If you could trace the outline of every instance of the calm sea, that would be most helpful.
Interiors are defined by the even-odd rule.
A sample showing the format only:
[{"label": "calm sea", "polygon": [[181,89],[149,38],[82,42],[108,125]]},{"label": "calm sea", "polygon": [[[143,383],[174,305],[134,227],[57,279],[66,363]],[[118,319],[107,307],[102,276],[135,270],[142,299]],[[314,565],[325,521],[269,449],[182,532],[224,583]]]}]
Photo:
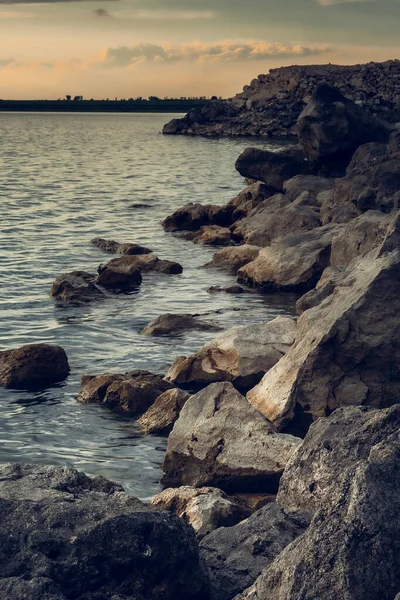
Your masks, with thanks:
[{"label": "calm sea", "polygon": [[[0,114],[0,189],[1,211],[0,262],[0,348],[5,349],[36,342],[60,344],[67,351],[72,371],[67,383],[38,394],[0,389],[0,461],[21,461],[74,466],[90,474],[101,474],[122,483],[128,491],[143,498],[158,492],[166,439],[154,436],[143,436],[134,421],[122,418],[96,406],[79,405],[76,401],[80,378],[84,374],[123,372],[137,368],[163,373],[177,356],[190,354],[212,338],[213,334],[189,332],[183,335],[159,338],[142,337],[138,332],[154,317],[163,313],[211,313],[207,318],[226,327],[268,320],[280,314],[293,314],[294,298],[280,295],[208,295],[208,286],[232,284],[235,280],[230,275],[198,268],[211,258],[214,250],[180,240],[163,231],[160,221],[178,207],[190,201],[220,204],[227,203],[243,186],[243,180],[234,170],[235,158],[250,143],[246,140],[212,139],[160,136],[162,125],[174,115],[120,114]],[[139,293],[107,297],[105,301],[83,307],[57,306],[49,296],[50,287],[57,275],[67,271],[82,269],[94,272],[99,264],[113,258],[89,244],[94,236],[139,243],[152,247],[159,257],[179,261],[185,269],[180,276],[145,275]]]}]

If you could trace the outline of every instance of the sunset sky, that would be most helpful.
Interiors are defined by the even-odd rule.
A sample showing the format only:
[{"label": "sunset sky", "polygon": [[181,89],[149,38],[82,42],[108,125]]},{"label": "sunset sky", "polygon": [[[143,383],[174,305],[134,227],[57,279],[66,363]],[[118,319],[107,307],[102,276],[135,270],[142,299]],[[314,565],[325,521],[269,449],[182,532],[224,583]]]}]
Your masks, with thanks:
[{"label": "sunset sky", "polygon": [[72,0],[43,0],[39,3],[31,0],[0,0],[0,98],[59,98],[67,94],[82,95],[86,98],[211,95],[231,96],[257,75],[275,67],[292,64],[329,63],[347,64],[400,58],[400,0]]}]

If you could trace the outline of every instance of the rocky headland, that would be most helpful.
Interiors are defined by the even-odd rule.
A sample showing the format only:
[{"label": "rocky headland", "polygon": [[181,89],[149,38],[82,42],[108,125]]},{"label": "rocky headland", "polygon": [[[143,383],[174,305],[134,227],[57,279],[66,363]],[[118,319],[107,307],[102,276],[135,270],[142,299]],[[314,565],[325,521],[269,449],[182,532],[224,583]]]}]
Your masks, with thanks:
[{"label": "rocky headland", "polygon": [[[225,206],[188,204],[166,217],[163,226],[172,235],[187,235],[187,245],[204,235],[218,237],[219,248],[205,268],[230,272],[235,290],[296,292],[298,319],[283,317],[264,323],[235,327],[222,332],[192,355],[173,358],[167,374],[138,370],[117,374],[86,374],[77,401],[98,404],[138,422],[144,432],[169,436],[161,480],[165,489],[147,504],[127,495],[118,484],[69,469],[12,464],[0,466],[0,510],[4,512],[0,549],[0,596],[12,600],[247,600],[395,600],[400,590],[400,272],[400,129],[380,118],[325,83],[311,91],[311,78],[303,81],[312,96],[298,118],[298,147],[279,153],[249,148],[239,158],[235,166],[248,181],[247,188]],[[97,247],[122,255],[99,267],[98,276],[78,271],[59,277],[50,292],[57,302],[90,301],[140,285],[142,273],[180,274],[181,266],[162,259],[136,245],[96,239]],[[69,376],[68,361],[61,348],[37,345],[0,353],[0,385],[11,387],[48,386]],[[196,315],[161,315],[143,330],[143,335],[170,335],[186,329],[217,329]],[[380,66],[395,75],[397,61]],[[354,67],[363,73],[378,66]]]}]

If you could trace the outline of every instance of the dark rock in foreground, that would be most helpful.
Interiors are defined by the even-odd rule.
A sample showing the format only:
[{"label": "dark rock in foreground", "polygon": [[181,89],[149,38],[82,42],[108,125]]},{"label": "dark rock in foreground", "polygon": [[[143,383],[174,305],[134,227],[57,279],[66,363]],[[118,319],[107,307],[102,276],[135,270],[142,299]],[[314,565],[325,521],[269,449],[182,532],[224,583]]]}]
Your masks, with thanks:
[{"label": "dark rock in foreground", "polygon": [[0,466],[0,514],[2,525],[0,536],[0,597],[9,600],[114,600],[118,599],[153,600],[207,600],[209,596],[207,575],[200,562],[197,544],[193,530],[175,515],[151,509],[135,498],[125,494],[120,486],[100,477],[92,479],[74,469],[12,464]]},{"label": "dark rock in foreground", "polygon": [[153,253],[151,249],[141,246],[135,243],[120,243],[112,240],[108,240],[101,238],[95,238],[91,240],[92,244],[103,250],[107,252],[118,254],[127,255],[140,255]]},{"label": "dark rock in foreground", "polygon": [[164,314],[156,318],[147,325],[141,332],[143,335],[172,335],[187,330],[210,331],[221,331],[220,327],[213,324],[205,322],[189,314]]},{"label": "dark rock in foreground", "polygon": [[95,284],[95,275],[82,271],[75,271],[58,276],[52,286],[50,295],[56,299],[67,303],[76,304],[84,304],[104,298],[104,294]]},{"label": "dark rock in foreground", "polygon": [[22,389],[43,389],[55,383],[65,380],[69,373],[69,366],[67,356],[62,347],[45,344],[32,344],[13,349],[0,352],[0,385],[7,388]]}]

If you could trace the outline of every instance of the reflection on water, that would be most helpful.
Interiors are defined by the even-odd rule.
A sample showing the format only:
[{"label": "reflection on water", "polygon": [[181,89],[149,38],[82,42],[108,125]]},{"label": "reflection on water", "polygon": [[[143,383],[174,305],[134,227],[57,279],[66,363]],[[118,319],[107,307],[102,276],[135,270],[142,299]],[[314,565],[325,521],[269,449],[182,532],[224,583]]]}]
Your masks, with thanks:
[{"label": "reflection on water", "polygon": [[[140,368],[163,373],[176,355],[187,355],[215,336],[212,332],[189,332],[172,337],[152,338],[139,335],[140,330],[155,316],[167,312],[205,314],[207,319],[226,327],[270,319],[280,314],[293,314],[294,297],[280,296],[206,294],[208,286],[232,284],[233,278],[227,274],[197,268],[209,260],[214,251],[174,237],[162,231],[161,220],[176,208],[189,201],[224,204],[244,186],[233,166],[238,155],[247,145],[246,140],[223,140],[161,136],[159,132],[169,115],[4,114],[0,116],[0,195],[2,206],[0,246],[0,308],[2,315],[0,326],[0,342],[2,350],[38,341],[59,344],[67,351],[72,372],[66,384],[36,393],[0,389],[0,461],[23,461],[73,465],[91,474],[100,474],[123,483],[127,490],[141,497],[147,497],[158,491],[166,440],[155,436],[143,436],[135,423],[94,406],[81,405],[75,402],[82,374],[127,371]],[[180,262],[185,269],[181,276],[145,275],[139,292],[112,297],[88,306],[58,306],[48,296],[53,279],[62,272],[79,269],[92,271],[111,257],[89,243],[96,236],[137,243],[152,247],[160,257]]]}]

